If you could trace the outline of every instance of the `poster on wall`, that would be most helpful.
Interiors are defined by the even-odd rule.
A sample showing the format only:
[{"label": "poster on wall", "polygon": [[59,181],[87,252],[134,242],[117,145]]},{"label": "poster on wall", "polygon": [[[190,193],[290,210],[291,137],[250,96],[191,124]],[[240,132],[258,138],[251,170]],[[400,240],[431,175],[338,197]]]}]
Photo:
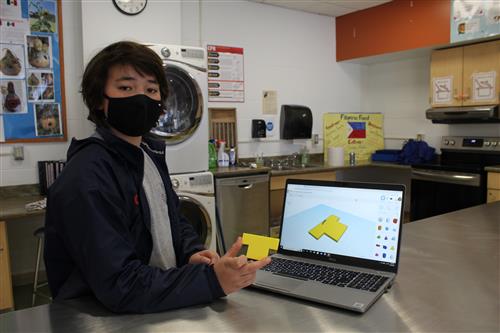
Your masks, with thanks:
[{"label": "poster on wall", "polygon": [[208,91],[208,102],[244,102],[244,52],[243,48],[226,46],[211,45],[207,45]]},{"label": "poster on wall", "polygon": [[453,0],[451,8],[451,43],[475,39],[500,35],[500,1],[484,0]]},{"label": "poster on wall", "polygon": [[3,123],[3,134],[6,142],[27,142],[66,141],[66,132],[62,41],[59,34],[61,21],[61,0],[19,0],[17,1],[2,1],[1,5],[0,30],[1,41],[0,46],[0,113]]},{"label": "poster on wall", "polygon": [[323,115],[324,160],[328,162],[328,147],[344,147],[344,160],[347,161],[350,152],[355,152],[357,161],[369,161],[373,152],[384,148],[383,121],[383,115],[379,113],[327,113]]},{"label": "poster on wall", "polygon": [[437,77],[433,78],[432,82],[433,92],[433,98],[432,100],[434,104],[441,104],[439,103],[447,104],[452,102],[452,93],[453,79],[452,75],[447,77]]}]

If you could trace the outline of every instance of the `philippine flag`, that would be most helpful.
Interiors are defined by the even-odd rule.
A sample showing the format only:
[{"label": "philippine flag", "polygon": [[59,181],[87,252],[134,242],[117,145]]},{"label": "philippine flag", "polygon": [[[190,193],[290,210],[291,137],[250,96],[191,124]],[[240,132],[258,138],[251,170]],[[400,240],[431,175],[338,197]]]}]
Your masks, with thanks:
[{"label": "philippine flag", "polygon": [[348,136],[348,138],[366,138],[366,123],[364,122],[348,122],[348,123],[350,127],[350,132]]}]

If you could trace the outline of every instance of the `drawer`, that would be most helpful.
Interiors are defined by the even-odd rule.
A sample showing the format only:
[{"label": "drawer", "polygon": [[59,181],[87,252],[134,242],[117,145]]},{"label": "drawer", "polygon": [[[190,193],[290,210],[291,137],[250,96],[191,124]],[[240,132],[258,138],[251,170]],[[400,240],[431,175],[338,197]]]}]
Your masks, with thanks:
[{"label": "drawer", "polygon": [[498,201],[500,201],[500,189],[488,189],[487,192],[487,203]]},{"label": "drawer", "polygon": [[500,189],[500,173],[494,172],[490,172],[488,173],[487,188],[490,189]]}]

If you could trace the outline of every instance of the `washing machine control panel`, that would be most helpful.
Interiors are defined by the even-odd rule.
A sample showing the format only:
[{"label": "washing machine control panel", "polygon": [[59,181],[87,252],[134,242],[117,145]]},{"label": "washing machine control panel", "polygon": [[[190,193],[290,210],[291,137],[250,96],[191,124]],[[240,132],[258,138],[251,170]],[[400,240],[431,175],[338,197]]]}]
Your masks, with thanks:
[{"label": "washing machine control panel", "polygon": [[209,172],[203,172],[205,173],[189,174],[184,174],[172,175],[171,178],[172,185],[175,191],[179,193],[184,191],[194,193],[205,193],[207,194],[214,193],[214,186],[213,175]]}]

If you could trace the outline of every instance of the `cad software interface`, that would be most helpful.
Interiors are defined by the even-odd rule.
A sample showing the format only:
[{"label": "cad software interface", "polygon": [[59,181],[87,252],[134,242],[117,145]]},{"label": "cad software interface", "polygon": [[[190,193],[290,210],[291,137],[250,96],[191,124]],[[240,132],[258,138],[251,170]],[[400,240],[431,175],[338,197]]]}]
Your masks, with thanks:
[{"label": "cad software interface", "polygon": [[397,259],[398,237],[401,223],[400,219],[402,207],[402,191],[310,185],[296,184],[288,184],[282,228],[280,247],[286,250],[312,253],[325,256],[333,254],[377,261],[395,265]]}]

